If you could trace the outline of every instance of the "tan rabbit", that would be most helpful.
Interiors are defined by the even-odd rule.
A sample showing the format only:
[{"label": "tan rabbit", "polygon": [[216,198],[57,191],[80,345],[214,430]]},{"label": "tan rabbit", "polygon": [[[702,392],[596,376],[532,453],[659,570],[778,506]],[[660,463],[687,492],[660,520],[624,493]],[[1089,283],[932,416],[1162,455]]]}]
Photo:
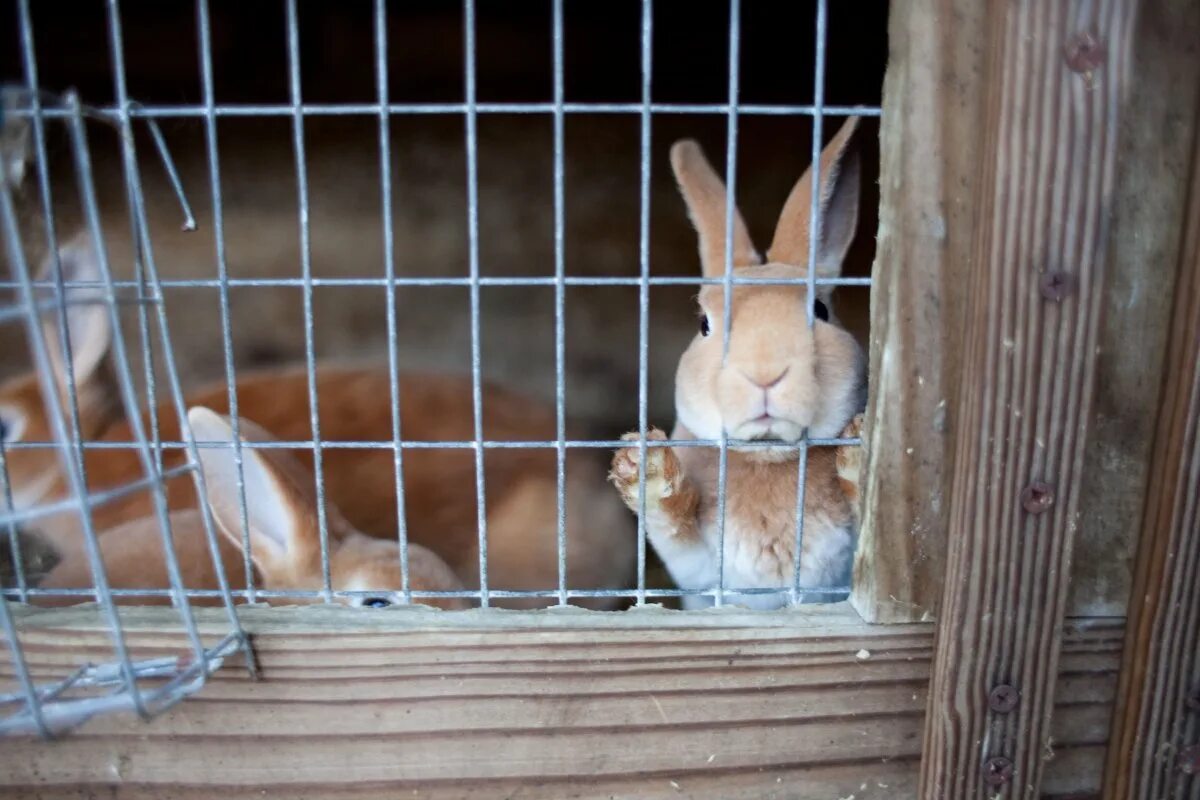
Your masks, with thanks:
[{"label": "tan rabbit", "polygon": [[[336,447],[338,441],[392,441],[391,391],[387,367],[319,364],[316,379],[321,437],[324,444],[322,470],[326,497],[354,527],[371,536],[394,540],[398,523],[393,449]],[[554,589],[558,585],[556,455],[551,448],[488,449],[484,458],[488,533],[489,589],[524,591]],[[479,587],[475,457],[472,449],[419,449],[404,451],[405,508],[410,541],[427,546],[446,560],[469,588]],[[603,465],[596,452],[571,450],[567,460],[567,585],[583,590],[627,587],[632,579],[634,544],[619,503],[603,485]],[[78,388],[84,439],[128,443],[135,438],[114,402],[117,395],[107,354],[112,333],[104,306],[74,303],[67,305],[74,351],[72,374]],[[471,380],[454,375],[406,374],[400,376],[402,434],[407,441],[471,441],[475,436]],[[237,387],[238,415],[251,418],[285,442],[312,439],[306,370],[302,366],[240,373]],[[482,426],[485,439],[505,441],[554,440],[557,427],[553,408],[497,386],[484,385]],[[25,509],[66,498],[67,483],[55,450],[17,448],[6,451],[15,507]],[[52,439],[36,376],[27,374],[0,386],[0,417],[7,443]],[[84,457],[91,492],[121,487],[144,477],[141,461],[136,450],[88,448]],[[83,546],[78,514],[66,512],[34,519],[28,526],[64,557]],[[150,493],[137,492],[94,508],[95,529],[101,532],[154,513]],[[67,280],[87,281],[101,278],[91,247],[73,242],[63,250],[63,265]],[[197,507],[191,479],[183,475],[168,482],[168,506],[172,511]],[[186,403],[230,412],[226,386],[220,383],[187,395]],[[174,409],[166,403],[158,409],[161,439],[176,442],[182,437]],[[169,469],[186,463],[184,450],[165,449],[164,466]],[[497,600],[496,605],[528,607],[550,604],[553,600]],[[308,470],[315,469],[310,447],[291,451]],[[67,372],[54,360],[55,381],[63,386]],[[581,601],[584,605],[608,609],[615,600]]]},{"label": "tan rabbit", "polygon": [[[319,590],[324,587],[313,477],[286,449],[243,449],[243,466],[252,556],[259,588],[277,590]],[[350,605],[386,606],[398,601],[396,593],[402,588],[399,545],[394,541],[375,539],[355,530],[333,506],[327,506],[331,586],[334,590],[379,592],[336,599]],[[114,528],[99,539],[110,587],[118,589],[162,589],[170,586],[157,518],[143,518]],[[245,588],[240,511],[233,449],[200,449],[201,465],[208,489],[208,502],[218,533],[222,561],[232,589]],[[190,589],[215,589],[219,587],[199,510],[189,509],[171,514],[172,535],[184,586]],[[436,555],[419,545],[409,545],[410,587],[416,591],[456,591],[464,587],[452,570]],[[87,588],[93,583],[88,561],[77,553],[61,561],[43,580],[40,589]],[[190,409],[188,419],[197,437],[206,440],[233,440],[231,421],[204,407]],[[254,423],[243,418],[239,422],[242,442],[267,442],[273,437]],[[117,602],[129,604],[170,604],[169,596],[117,596]],[[468,602],[455,598],[427,598],[417,602],[449,609],[466,608]],[[43,596],[36,602],[56,605],[91,600]],[[300,598],[263,598],[272,603],[291,604],[314,601]],[[200,605],[220,603],[219,597],[200,597],[192,601]]]},{"label": "tan rabbit", "polygon": [[[813,438],[837,437],[865,401],[864,355],[854,338],[838,325],[830,310],[830,287],[817,287],[815,327],[808,329],[805,286],[741,285],[733,288],[728,359],[723,361],[724,286],[707,284],[700,292],[701,330],[682,356],[676,375],[677,420],[671,439],[729,439],[798,441],[806,429]],[[795,449],[743,447],[728,451],[723,585],[732,589],[786,588],[794,583],[798,460]],[[680,588],[706,591],[718,585],[718,449],[713,447],[652,447],[647,449],[646,529],[650,540]],[[816,446],[808,454],[800,587],[828,587],[848,580],[856,530],[835,466],[836,451]],[[850,145],[858,120],[850,118],[821,155],[819,202],[824,222],[816,243],[818,279],[838,276],[856,227],[860,176],[858,160]],[[781,214],[765,264],[757,253],[739,214],[735,214],[732,262],[736,278],[804,278],[807,274],[812,173],[807,171],[794,187]],[[723,277],[725,267],[726,189],[694,141],[681,141],[671,149],[672,166],[699,236],[704,277]],[[610,477],[631,509],[639,511],[638,471],[639,449],[631,446],[615,453]],[[788,602],[787,594],[731,596],[731,603],[772,609]],[[707,598],[687,597],[685,608],[707,606]],[[649,439],[666,440],[661,431],[649,431]]]},{"label": "tan rabbit", "polygon": [[[863,465],[865,458],[862,445],[844,445],[836,449],[836,468],[841,488],[848,501],[856,531],[860,523]],[[860,438],[864,436],[864,414],[860,413],[853,418],[841,434],[841,438]]]}]

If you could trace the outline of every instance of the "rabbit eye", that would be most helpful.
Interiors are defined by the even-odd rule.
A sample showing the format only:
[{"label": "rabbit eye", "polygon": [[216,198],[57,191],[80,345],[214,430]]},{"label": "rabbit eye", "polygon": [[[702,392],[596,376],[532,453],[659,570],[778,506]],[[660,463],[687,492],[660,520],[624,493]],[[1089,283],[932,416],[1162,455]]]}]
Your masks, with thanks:
[{"label": "rabbit eye", "polygon": [[826,305],[820,300],[814,300],[814,314],[817,319],[824,321],[829,321],[829,311]]},{"label": "rabbit eye", "polygon": [[371,597],[363,600],[362,607],[377,608],[391,607],[392,603],[390,599],[379,597]]},{"label": "rabbit eye", "polygon": [[24,429],[25,417],[21,412],[11,408],[0,408],[0,442],[7,444],[20,440]]},{"label": "rabbit eye", "polygon": [[700,319],[700,331],[702,335],[706,337],[710,335],[710,324],[707,315],[702,315]]}]

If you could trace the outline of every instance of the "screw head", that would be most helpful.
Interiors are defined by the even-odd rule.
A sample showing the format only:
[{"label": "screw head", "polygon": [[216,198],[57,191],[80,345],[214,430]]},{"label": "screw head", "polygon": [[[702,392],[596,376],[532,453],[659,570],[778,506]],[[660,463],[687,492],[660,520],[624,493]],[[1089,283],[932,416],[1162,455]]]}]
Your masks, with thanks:
[{"label": "screw head", "polygon": [[1185,698],[1185,705],[1190,711],[1200,712],[1200,685],[1197,685],[1189,692]]},{"label": "screw head", "polygon": [[1054,490],[1052,486],[1042,481],[1033,481],[1023,491],[1021,495],[1021,503],[1026,511],[1033,514],[1043,513],[1053,505],[1055,500]]},{"label": "screw head", "polygon": [[1020,693],[1015,687],[1005,684],[1000,684],[993,688],[989,694],[989,707],[992,711],[1003,714],[1009,713],[1015,709],[1019,702]]},{"label": "screw head", "polygon": [[1194,745],[1181,750],[1178,755],[1177,762],[1178,769],[1185,774],[1190,775],[1200,774],[1200,745]]},{"label": "screw head", "polygon": [[1008,758],[997,756],[988,759],[983,765],[985,782],[989,785],[995,787],[1001,786],[1011,781],[1014,771],[1013,763]]},{"label": "screw head", "polygon": [[1060,303],[1065,297],[1073,292],[1076,284],[1074,276],[1062,271],[1046,271],[1042,276],[1040,283],[1040,292],[1044,298]]},{"label": "screw head", "polygon": [[1070,37],[1064,46],[1064,56],[1067,66],[1076,73],[1085,73],[1092,72],[1104,62],[1104,48],[1102,43],[1095,34],[1089,31],[1081,31]]}]

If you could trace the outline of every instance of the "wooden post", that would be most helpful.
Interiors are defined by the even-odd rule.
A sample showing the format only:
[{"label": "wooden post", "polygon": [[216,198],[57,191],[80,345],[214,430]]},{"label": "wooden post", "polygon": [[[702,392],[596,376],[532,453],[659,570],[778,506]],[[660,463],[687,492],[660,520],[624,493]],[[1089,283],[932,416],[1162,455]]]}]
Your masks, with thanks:
[{"label": "wooden post", "polygon": [[985,122],[975,134],[982,139],[973,236],[974,250],[956,424],[956,453],[950,501],[946,573],[924,739],[920,794],[923,798],[1038,798],[1045,761],[1053,755],[1050,722],[1075,533],[1079,517],[1079,491],[1095,374],[1120,115],[1128,89],[1129,47],[1137,0],[1106,3],[1020,0],[989,3],[982,83]]},{"label": "wooden post", "polygon": [[881,129],[881,189],[880,220],[871,307],[870,396],[865,428],[866,462],[861,531],[851,602],[865,620],[879,623],[931,620],[942,591],[955,399],[959,375],[966,281],[972,265],[971,236],[982,105],[978,90],[986,6],[973,0],[911,0],[890,5],[889,62],[885,83]]},{"label": "wooden post", "polygon": [[1108,264],[1096,376],[1096,389],[1082,476],[1077,556],[1073,564],[1068,616],[1125,616],[1149,473],[1178,270],[1182,240],[1180,233],[1187,212],[1188,188],[1200,102],[1196,87],[1200,84],[1200,5],[1193,0],[1148,0],[1140,4],[1131,47],[1131,72],[1134,83],[1122,115]]},{"label": "wooden post", "polygon": [[[881,136],[882,175],[880,221],[872,303],[871,396],[867,414],[861,538],[851,602],[867,621],[902,622],[934,619],[942,595],[957,392],[962,382],[962,334],[967,302],[965,288],[973,267],[972,236],[985,109],[986,4],[956,0],[907,0],[890,5],[890,62],[885,82]],[[1191,0],[1156,0],[1142,3],[1130,48],[1135,90],[1127,97],[1120,125],[1098,355],[1079,493],[1078,547],[1088,555],[1073,560],[1068,616],[1124,616],[1147,480],[1180,243],[1178,228],[1187,195],[1179,176],[1188,174],[1200,71],[1195,42],[1200,41],[1200,6]]]},{"label": "wooden post", "polygon": [[1196,156],[1193,162],[1189,207],[1185,216],[1182,254],[1166,359],[1166,381],[1153,445],[1154,449],[1132,594],[1121,677],[1106,770],[1104,797],[1113,800],[1195,797],[1200,790],[1200,429],[1200,144],[1193,139]]}]

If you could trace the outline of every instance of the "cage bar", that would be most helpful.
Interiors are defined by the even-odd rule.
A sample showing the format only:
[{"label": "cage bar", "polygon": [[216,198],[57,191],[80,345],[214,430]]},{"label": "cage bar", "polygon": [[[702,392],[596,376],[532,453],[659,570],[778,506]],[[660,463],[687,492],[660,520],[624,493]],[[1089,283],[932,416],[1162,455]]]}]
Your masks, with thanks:
[{"label": "cage bar", "polygon": [[229,286],[228,263],[225,245],[216,106],[213,78],[211,28],[208,0],[196,0],[204,126],[208,165],[217,274],[216,285],[219,291],[219,300],[224,368],[227,387],[241,519],[243,552],[247,555],[244,564],[245,579],[253,597],[254,576],[251,561],[252,548],[246,499],[236,384],[236,373],[233,350],[232,323],[229,307]]},{"label": "cage bar", "polygon": [[[555,112],[555,103],[374,103],[302,104],[299,112],[306,116],[374,116],[384,112],[390,115],[436,115],[457,116],[473,112],[477,114],[551,114]],[[211,115],[222,117],[290,117],[296,113],[292,104],[243,104],[187,105],[142,105],[133,110],[133,116],[149,118],[205,118]],[[565,102],[562,107],[563,114],[590,114],[641,115],[646,105],[642,103],[601,103]],[[650,105],[650,113],[658,115],[729,115],[731,106],[721,103],[656,103]],[[764,116],[812,116],[816,111],[814,105],[764,104],[744,104],[737,107],[737,114]],[[827,115],[880,117],[880,107],[865,105],[828,105],[824,110]],[[116,117],[120,110],[110,107],[93,107],[96,114]],[[60,110],[47,109],[46,117],[65,116]]]},{"label": "cage bar", "polygon": [[482,360],[480,336],[480,284],[478,182],[478,140],[477,131],[475,43],[475,0],[464,0],[465,95],[466,99],[465,128],[467,159],[467,194],[470,310],[472,402],[474,419],[477,514],[477,529],[479,545],[479,601],[484,608],[489,605],[487,524],[482,415]]},{"label": "cage bar", "polygon": [[[809,249],[805,286],[806,322],[811,332],[815,325],[815,304],[817,253],[817,243],[822,224],[820,202],[821,193],[820,174],[824,111],[825,53],[828,8],[826,0],[817,0],[815,31],[814,108],[812,116],[811,199],[809,225]],[[807,429],[801,439],[801,448],[799,452],[795,519],[796,527],[793,585],[794,602],[800,602],[803,596],[800,585],[803,547],[804,519],[809,448],[809,439]]]},{"label": "cage bar", "polygon": [[[322,461],[318,394],[317,390],[313,311],[313,297],[307,160],[304,138],[304,120],[299,110],[301,99],[299,38],[296,0],[286,2],[287,16],[287,36],[289,91],[295,110],[292,121],[294,154],[297,184],[301,262],[303,289],[303,315],[305,356],[310,422],[312,434],[314,462],[313,466],[322,574],[326,602],[332,601],[328,594],[332,591],[329,553],[329,537],[326,510],[323,465]],[[246,551],[247,564],[250,557]]]},{"label": "cage bar", "polygon": [[566,473],[565,368],[565,320],[564,165],[564,115],[562,109],[564,99],[563,32],[563,13],[562,0],[552,0],[552,41],[554,110],[553,119],[554,198],[555,332],[555,406],[557,443],[556,452],[556,535],[559,605],[567,605]]},{"label": "cage bar", "polygon": [[651,109],[652,86],[653,0],[641,0],[641,41],[640,45],[642,106],[639,137],[639,205],[638,352],[638,408],[639,486],[640,508],[637,517],[637,606],[643,606],[647,597],[646,580],[646,475],[648,383],[650,258],[649,253],[650,219],[650,187],[651,165],[650,155],[652,114]]}]

